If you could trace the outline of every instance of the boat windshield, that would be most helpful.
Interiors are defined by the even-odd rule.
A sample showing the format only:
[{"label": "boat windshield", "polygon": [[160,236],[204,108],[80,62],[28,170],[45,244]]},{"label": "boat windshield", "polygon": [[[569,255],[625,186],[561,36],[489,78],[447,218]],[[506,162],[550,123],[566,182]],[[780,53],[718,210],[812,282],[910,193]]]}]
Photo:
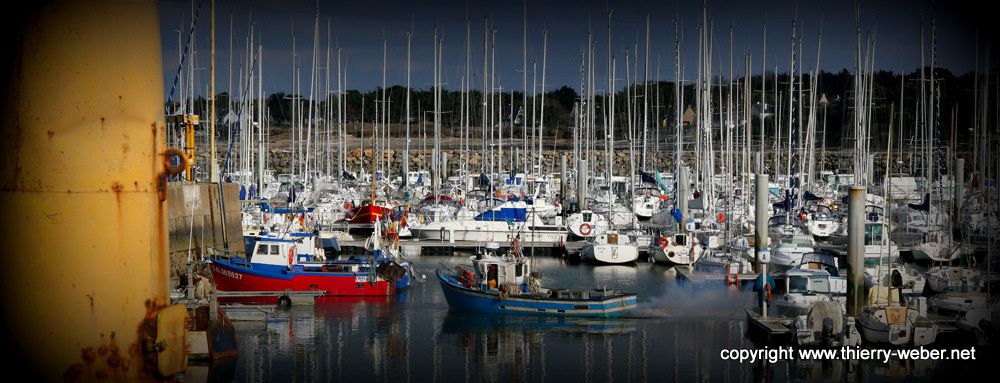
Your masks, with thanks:
[{"label": "boat windshield", "polygon": [[822,275],[814,276],[797,275],[793,276],[789,276],[788,285],[788,293],[829,293],[830,290],[828,277]]},{"label": "boat windshield", "polygon": [[877,245],[882,244],[883,230],[883,226],[880,224],[876,225],[865,225],[865,245]]},{"label": "boat windshield", "polygon": [[812,247],[813,243],[810,239],[801,237],[785,237],[780,240],[780,244],[792,245],[802,247]]}]

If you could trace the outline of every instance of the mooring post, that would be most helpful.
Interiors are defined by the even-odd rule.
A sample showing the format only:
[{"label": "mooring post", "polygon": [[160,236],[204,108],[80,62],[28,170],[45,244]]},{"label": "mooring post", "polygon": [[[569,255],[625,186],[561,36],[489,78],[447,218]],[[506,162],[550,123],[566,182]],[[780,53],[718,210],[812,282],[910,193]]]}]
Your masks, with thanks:
[{"label": "mooring post", "polygon": [[769,239],[767,232],[768,210],[768,192],[769,176],[766,174],[756,174],[756,181],[755,221],[755,242],[754,246],[755,252],[754,267],[754,271],[759,273],[763,272],[761,269],[760,255],[761,249],[766,249],[768,245]]},{"label": "mooring post", "polygon": [[849,316],[857,317],[861,315],[864,299],[864,237],[866,188],[861,186],[854,186],[850,189],[849,196],[848,239],[848,265],[849,273],[848,277],[847,308]]}]

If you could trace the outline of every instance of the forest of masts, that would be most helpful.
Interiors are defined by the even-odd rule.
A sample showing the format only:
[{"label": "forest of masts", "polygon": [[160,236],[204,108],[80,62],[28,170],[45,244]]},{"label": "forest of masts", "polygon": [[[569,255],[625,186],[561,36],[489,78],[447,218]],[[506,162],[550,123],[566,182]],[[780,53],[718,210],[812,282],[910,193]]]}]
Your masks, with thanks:
[{"label": "forest of masts", "polygon": [[[678,82],[661,80],[661,55],[653,57],[649,15],[631,46],[612,45],[613,11],[607,12],[607,41],[590,27],[579,52],[579,83],[547,92],[548,30],[541,32],[542,57],[528,57],[527,6],[524,13],[521,79],[497,75],[497,31],[488,18],[474,34],[472,20],[465,23],[465,52],[444,52],[443,35],[437,28],[433,35],[433,83],[428,90],[414,90],[410,81],[413,33],[405,32],[406,52],[388,52],[388,38],[383,40],[382,87],[365,93],[350,89],[350,53],[335,45],[329,17],[322,28],[317,7],[309,62],[303,62],[300,38],[292,31],[292,91],[268,94],[263,85],[266,51],[254,20],[247,20],[249,33],[235,41],[230,15],[228,90],[215,96],[221,174],[244,174],[256,179],[269,167],[269,151],[291,151],[291,173],[305,178],[375,170],[392,177],[394,152],[435,152],[435,160],[446,146],[464,174],[541,173],[559,171],[543,167],[542,157],[545,150],[560,150],[572,158],[588,160],[591,172],[597,169],[595,153],[628,151],[631,176],[643,171],[676,171],[684,153],[697,185],[718,174],[730,179],[760,171],[775,175],[803,174],[805,183],[813,182],[819,170],[847,171],[867,185],[881,179],[887,171],[926,177],[951,173],[959,147],[973,173],[992,180],[999,156],[995,124],[1000,121],[999,94],[989,42],[976,41],[976,71],[959,77],[937,66],[935,20],[920,24],[920,67],[907,75],[875,70],[878,49],[875,33],[864,33],[857,7],[855,67],[838,73],[822,72],[822,31],[816,35],[815,45],[807,50],[801,26],[791,19],[791,41],[766,41],[767,24],[763,26],[763,52],[734,52],[732,26],[717,36],[706,5],[697,26],[697,43],[684,42],[678,21],[673,23],[671,68]],[[209,101],[197,91],[206,79],[198,75],[198,58],[192,44],[198,19],[178,32],[179,71],[166,108],[169,115],[198,114],[206,121]],[[387,86],[385,69],[391,59],[406,61],[406,84]],[[850,153],[853,169],[830,169],[825,151],[836,148]],[[457,81],[445,81],[440,71],[444,60],[457,60],[465,66]],[[683,45],[697,44],[698,66],[693,70],[680,65]],[[792,54],[779,62],[768,62],[767,45],[786,44]],[[674,158],[675,169],[653,169],[649,164],[653,155]],[[361,148],[367,166],[348,168],[347,155]],[[875,167],[873,159],[893,150],[891,170]],[[183,148],[183,129],[173,129],[169,145]],[[485,158],[474,167],[467,164],[474,153]],[[207,148],[204,130],[199,128],[199,147]],[[235,47],[244,53],[239,61],[232,54]],[[458,84],[450,90],[443,89],[445,83]]]}]

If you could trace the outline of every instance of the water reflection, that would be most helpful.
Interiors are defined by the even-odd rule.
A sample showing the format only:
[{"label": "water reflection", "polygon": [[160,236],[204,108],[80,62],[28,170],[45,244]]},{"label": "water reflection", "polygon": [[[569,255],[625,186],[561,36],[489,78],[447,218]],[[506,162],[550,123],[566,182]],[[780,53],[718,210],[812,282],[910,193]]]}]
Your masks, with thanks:
[{"label": "water reflection", "polygon": [[[799,361],[744,363],[722,360],[718,353],[723,349],[764,347],[747,340],[744,308],[753,304],[754,293],[733,289],[686,286],[663,276],[670,269],[659,265],[613,266],[568,265],[553,258],[536,258],[535,267],[543,273],[546,285],[579,287],[606,284],[610,287],[639,292],[641,311],[627,318],[595,319],[516,316],[496,317],[450,310],[436,281],[417,282],[408,293],[394,297],[329,299],[314,306],[297,306],[277,313],[265,323],[236,323],[240,352],[235,364],[235,381],[495,382],[506,381],[630,382],[749,381],[760,382],[825,381],[850,382],[940,379],[975,365],[961,362]],[[420,274],[463,263],[468,260],[456,257],[413,257]]]}]

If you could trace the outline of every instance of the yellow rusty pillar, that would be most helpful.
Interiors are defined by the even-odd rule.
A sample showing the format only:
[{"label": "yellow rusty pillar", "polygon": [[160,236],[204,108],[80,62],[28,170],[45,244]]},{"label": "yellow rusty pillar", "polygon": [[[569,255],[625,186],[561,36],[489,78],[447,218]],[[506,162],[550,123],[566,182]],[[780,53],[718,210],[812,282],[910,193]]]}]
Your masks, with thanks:
[{"label": "yellow rusty pillar", "polygon": [[15,356],[29,363],[18,366],[40,374],[29,379],[46,381],[141,380],[154,378],[157,373],[157,348],[171,350],[183,343],[142,341],[157,331],[156,315],[168,304],[168,266],[163,175],[164,169],[163,79],[157,5],[152,1],[76,1],[22,4],[30,9],[18,12],[15,37],[4,47],[14,59],[0,67],[7,82],[0,105],[4,112],[0,134],[0,227],[4,233],[0,283],[4,325]]},{"label": "yellow rusty pillar", "polygon": [[188,156],[188,170],[185,172],[187,181],[194,181],[193,172],[193,165],[195,162],[196,157],[195,148],[195,127],[198,123],[198,115],[185,115],[185,125],[186,129],[185,134],[186,139],[185,150]]}]

